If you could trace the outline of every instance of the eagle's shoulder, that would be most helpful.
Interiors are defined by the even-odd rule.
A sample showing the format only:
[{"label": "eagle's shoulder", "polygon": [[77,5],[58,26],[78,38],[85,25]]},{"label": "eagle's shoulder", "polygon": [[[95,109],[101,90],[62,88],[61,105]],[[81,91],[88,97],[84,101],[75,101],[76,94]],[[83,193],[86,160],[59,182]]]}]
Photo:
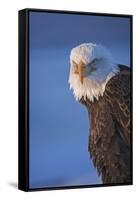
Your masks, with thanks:
[{"label": "eagle's shoulder", "polygon": [[130,72],[130,67],[126,66],[127,65],[118,64],[118,66],[121,72],[124,71]]},{"label": "eagle's shoulder", "polygon": [[117,91],[122,93],[119,94],[123,94],[124,91],[125,93],[125,94],[129,92],[130,90],[130,67],[128,67],[124,65],[119,64],[118,66],[119,68],[119,72],[109,80],[105,88],[105,93],[109,92],[111,93],[111,97],[114,92],[117,93]]},{"label": "eagle's shoulder", "polygon": [[116,121],[116,124],[121,135],[127,143],[131,144],[130,143],[130,101],[130,94],[131,90],[130,88],[131,86],[130,81],[131,83],[130,72],[130,68],[126,66],[122,65],[119,65],[120,71],[120,72],[110,79],[105,88],[104,96],[103,97],[106,102],[108,102],[109,107],[110,105],[112,115],[114,120]]}]

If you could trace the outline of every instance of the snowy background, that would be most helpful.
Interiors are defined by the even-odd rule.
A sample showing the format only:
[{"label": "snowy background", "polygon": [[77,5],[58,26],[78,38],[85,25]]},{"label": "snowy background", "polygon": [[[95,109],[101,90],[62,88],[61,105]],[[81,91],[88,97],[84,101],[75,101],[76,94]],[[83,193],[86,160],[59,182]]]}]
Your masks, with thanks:
[{"label": "snowy background", "polygon": [[100,43],[110,49],[116,61],[123,64],[130,65],[129,28],[129,19],[127,18],[114,17],[86,16],[59,14],[51,14],[36,12],[31,12],[30,17],[30,188],[44,187],[67,186],[78,185],[97,184],[101,183],[100,178],[97,177],[97,174],[90,160],[88,150],[88,137],[89,131],[88,116],[84,107],[75,101],[71,91],[70,92],[68,82],[69,70],[69,56],[71,48],[83,42],[92,42]]}]

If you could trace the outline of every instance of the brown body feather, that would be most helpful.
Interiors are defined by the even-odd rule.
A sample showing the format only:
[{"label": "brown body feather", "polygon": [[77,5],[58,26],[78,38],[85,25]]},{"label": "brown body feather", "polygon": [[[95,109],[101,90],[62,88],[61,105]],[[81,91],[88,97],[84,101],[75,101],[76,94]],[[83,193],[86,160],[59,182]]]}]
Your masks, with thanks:
[{"label": "brown body feather", "polygon": [[120,69],[120,72],[110,79],[106,86],[105,91],[103,97],[100,97],[99,100],[95,100],[93,103],[88,100],[86,102],[82,97],[81,101],[87,108],[89,116],[90,124],[91,124],[88,149],[93,162],[96,167],[99,174],[102,178],[103,184],[116,183],[131,183],[131,143],[130,128],[131,124],[130,109],[130,69],[122,65],[119,65]]}]

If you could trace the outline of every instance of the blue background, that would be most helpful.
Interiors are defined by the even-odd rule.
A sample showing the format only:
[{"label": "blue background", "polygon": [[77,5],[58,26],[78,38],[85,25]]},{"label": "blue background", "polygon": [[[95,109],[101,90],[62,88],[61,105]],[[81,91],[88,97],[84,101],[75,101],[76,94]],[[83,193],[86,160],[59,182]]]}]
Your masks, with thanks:
[{"label": "blue background", "polygon": [[30,55],[30,124],[30,161],[30,175],[29,180],[30,188],[47,187],[65,186],[95,184],[101,183],[101,179],[97,175],[89,156],[88,149],[88,142],[89,128],[88,115],[86,109],[75,100],[72,93],[69,89],[68,81],[69,73],[69,57],[71,48],[84,42],[100,43],[110,49],[116,61],[123,64],[130,65],[130,23],[129,18],[93,16],[60,14],[55,14],[40,12],[30,12],[30,47],[29,51]]}]

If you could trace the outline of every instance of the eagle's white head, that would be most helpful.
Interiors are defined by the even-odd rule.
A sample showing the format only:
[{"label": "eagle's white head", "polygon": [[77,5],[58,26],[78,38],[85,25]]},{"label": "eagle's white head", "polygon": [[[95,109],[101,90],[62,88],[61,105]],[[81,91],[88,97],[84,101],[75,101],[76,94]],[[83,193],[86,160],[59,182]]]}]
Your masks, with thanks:
[{"label": "eagle's white head", "polygon": [[110,53],[106,48],[101,45],[99,45],[91,43],[85,43],[76,47],[71,50],[70,59],[70,66],[71,64],[70,70],[69,81],[70,87],[73,91],[73,93],[77,101],[79,101],[83,96],[86,101],[86,98],[93,102],[95,97],[98,101],[99,96],[103,96],[106,84],[112,76],[113,77],[116,73],[120,72],[117,64],[115,64],[113,59]]}]

